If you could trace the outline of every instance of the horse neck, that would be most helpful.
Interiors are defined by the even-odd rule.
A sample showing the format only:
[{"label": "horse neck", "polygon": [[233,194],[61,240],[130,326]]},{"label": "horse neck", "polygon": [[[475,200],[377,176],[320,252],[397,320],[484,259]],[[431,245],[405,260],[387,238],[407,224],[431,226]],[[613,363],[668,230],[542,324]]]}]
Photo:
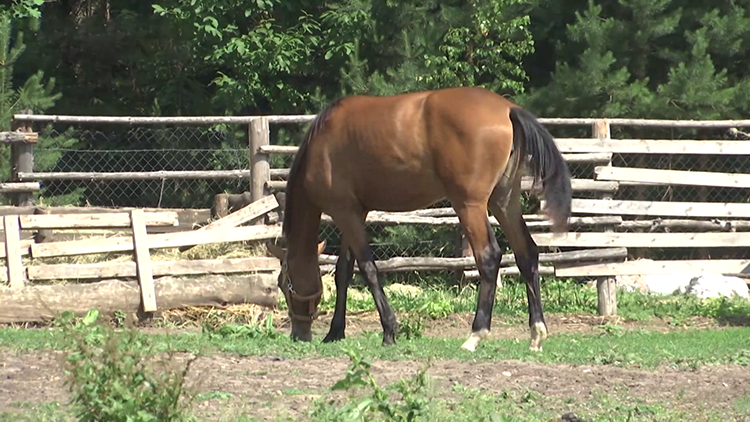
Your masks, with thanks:
[{"label": "horse neck", "polygon": [[292,212],[292,228],[286,235],[288,268],[298,293],[305,295],[306,286],[310,286],[310,294],[315,294],[315,288],[309,283],[296,282],[303,279],[308,280],[319,278],[319,265],[317,252],[319,228],[321,217],[321,211],[305,195],[297,195]]}]

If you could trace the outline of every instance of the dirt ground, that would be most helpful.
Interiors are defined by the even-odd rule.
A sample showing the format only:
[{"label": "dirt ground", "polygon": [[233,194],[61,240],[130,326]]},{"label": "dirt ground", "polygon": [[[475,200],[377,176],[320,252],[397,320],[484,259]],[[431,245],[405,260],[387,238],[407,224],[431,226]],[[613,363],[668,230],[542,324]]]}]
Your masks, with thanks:
[{"label": "dirt ground", "polygon": [[[651,371],[592,365],[552,365],[515,361],[505,361],[493,363],[474,363],[446,360],[433,362],[428,372],[436,391],[449,393],[454,382],[495,394],[507,389],[519,391],[533,390],[542,395],[562,399],[575,398],[578,403],[585,403],[597,392],[612,393],[626,391],[629,397],[663,401],[688,409],[692,407],[729,409],[735,399],[750,394],[750,372],[722,366],[704,367],[696,371],[681,371],[665,368]],[[343,376],[349,363],[346,358],[283,359],[272,356],[246,357],[222,354],[197,358],[192,366],[188,382],[189,386],[202,393],[204,398],[195,404],[194,409],[202,420],[218,420],[244,413],[266,420],[274,420],[281,408],[293,415],[308,409],[312,402]],[[18,404],[67,403],[69,398],[60,369],[62,352],[15,352],[0,349],[0,412],[19,411]],[[421,364],[409,361],[389,362],[375,361],[372,371],[379,383],[393,382],[416,373]],[[594,331],[602,321],[600,317],[548,317],[549,328],[553,333]],[[460,315],[427,327],[425,335],[464,337],[472,315]],[[492,334],[493,338],[517,338],[526,342],[528,334],[523,324],[508,326],[498,323]],[[379,330],[378,320],[371,315],[361,315],[350,320],[350,334],[364,330]],[[674,329],[664,322],[652,322],[648,324],[624,323],[625,327],[664,330]],[[319,329],[323,335],[328,323],[318,323]],[[704,320],[695,320],[693,325],[710,324]],[[190,356],[182,353],[177,359],[186,361]]]}]

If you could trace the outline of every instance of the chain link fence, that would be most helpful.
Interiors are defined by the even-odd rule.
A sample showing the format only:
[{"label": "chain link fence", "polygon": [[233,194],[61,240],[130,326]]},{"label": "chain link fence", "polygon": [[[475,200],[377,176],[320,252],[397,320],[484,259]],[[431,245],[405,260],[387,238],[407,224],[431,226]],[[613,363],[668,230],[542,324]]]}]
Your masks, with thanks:
[{"label": "chain link fence", "polygon": [[[243,125],[190,126],[172,127],[108,125],[103,127],[81,124],[69,126],[52,124],[36,128],[41,138],[35,152],[34,172],[132,172],[214,170],[250,170],[247,127]],[[228,179],[98,180],[69,180],[43,181],[37,203],[55,206],[148,207],[177,208],[210,208],[217,193],[239,193],[249,190],[250,179]],[[424,225],[380,226],[368,226],[376,258],[383,259],[399,256],[422,256],[447,257],[460,256],[461,232],[459,226],[434,226]],[[612,166],[736,173],[750,173],[750,156],[705,155],[614,154]],[[750,199],[750,189],[681,186],[628,186],[622,185],[612,199],[655,201],[706,202],[722,202],[745,203]],[[700,130],[612,127],[612,139],[731,139],[723,129]],[[634,249],[634,255],[651,259],[726,258],[747,258],[748,252],[742,248],[718,248],[706,249],[685,247],[641,250]],[[271,143],[277,145],[296,145],[307,125],[271,125]],[[591,138],[591,127],[549,126],[554,136]],[[339,254],[340,236],[335,226],[323,225],[320,237],[328,242],[326,253]],[[574,178],[593,179],[596,164],[572,163],[570,169]],[[446,273],[436,271],[397,275],[400,281],[415,281],[435,277],[445,280]],[[274,155],[271,160],[271,168],[289,168],[293,155]],[[539,197],[526,195],[526,213],[537,212]],[[587,192],[575,192],[575,198],[599,198],[602,194]],[[502,231],[497,227],[495,231],[501,246],[507,246]],[[579,227],[575,231],[600,231],[602,227]],[[434,207],[450,206],[446,201]],[[653,216],[636,218],[654,220]]]}]

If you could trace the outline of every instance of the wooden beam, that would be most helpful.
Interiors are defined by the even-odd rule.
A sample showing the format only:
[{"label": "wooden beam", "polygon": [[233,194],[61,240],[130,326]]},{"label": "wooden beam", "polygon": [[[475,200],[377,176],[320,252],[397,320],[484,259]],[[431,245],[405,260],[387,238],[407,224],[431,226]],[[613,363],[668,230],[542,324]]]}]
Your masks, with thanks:
[{"label": "wooden beam", "polygon": [[[21,228],[25,230],[44,229],[72,229],[87,228],[91,229],[108,228],[131,228],[131,218],[129,212],[112,213],[68,214],[24,215],[20,217]],[[143,215],[145,225],[150,226],[177,226],[179,222],[177,213],[172,211],[154,212],[146,212],[139,210]]]},{"label": "wooden beam", "polygon": [[[476,268],[474,257],[451,258],[431,257],[397,257],[384,260],[376,260],[377,270],[384,273],[391,272],[417,271],[424,270],[455,270]],[[622,259],[627,257],[627,248],[608,248],[606,249],[580,250],[564,252],[539,254],[539,263],[552,263],[607,260],[612,259]],[[322,265],[334,266],[338,258],[334,255],[321,255],[318,262]],[[506,254],[501,257],[501,265],[515,265],[516,260],[514,254]],[[354,271],[358,271],[356,265]]]},{"label": "wooden beam", "polygon": [[277,208],[279,205],[274,195],[267,195],[236,211],[223,218],[214,221],[198,230],[228,229],[236,227],[259,217]]},{"label": "wooden beam", "polygon": [[[742,203],[704,203],[682,202],[642,201],[619,200],[572,199],[571,209],[574,214],[595,214],[618,215],[653,216],[694,217],[715,218],[750,218],[750,204]],[[544,208],[546,201],[541,201]]]},{"label": "wooden beam", "polygon": [[[501,268],[499,271],[499,276],[515,276],[520,275],[520,270],[515,266],[511,267]],[[555,268],[552,266],[544,266],[540,265],[538,268],[538,275],[555,275]],[[463,273],[465,278],[470,279],[478,279],[480,276],[478,270],[468,270]]]},{"label": "wooden beam", "polygon": [[[416,224],[435,225],[446,225],[455,226],[460,224],[458,217],[425,217],[417,215],[399,215],[400,213],[378,212],[374,211],[368,214],[366,221],[367,224],[389,225]],[[618,216],[605,216],[603,217],[571,217],[568,224],[570,227],[587,226],[610,225],[622,223],[622,217]],[[540,221],[530,221],[526,223],[528,228],[547,228],[552,226],[551,220],[542,220]],[[320,221],[324,224],[332,225],[334,222],[332,218],[325,213]],[[489,216],[490,225],[499,226],[499,223],[494,216]]]},{"label": "wooden beam", "polygon": [[[83,207],[63,206],[59,207],[15,206],[4,206],[0,205],[0,216],[5,215],[32,215],[41,210],[53,215],[116,213],[127,212],[138,208],[132,207],[107,208],[105,207]],[[192,228],[196,225],[205,224],[210,220],[210,209],[154,208],[141,208],[145,213],[174,212],[178,215],[179,226]]]},{"label": "wooden beam", "polygon": [[542,233],[531,234],[534,241],[541,247],[553,246],[564,247],[630,247],[679,248],[702,247],[750,247],[750,237],[743,233],[617,233],[613,232],[601,233],[574,233],[570,232],[566,234]]},{"label": "wooden beam", "polygon": [[[581,153],[563,154],[563,157],[566,162],[575,163],[605,163],[610,162],[613,154],[608,151],[599,151],[601,152],[587,153]],[[299,146],[271,145],[265,145],[257,148],[258,152],[264,154],[292,155],[297,153]],[[276,170],[275,175],[282,177],[288,176],[288,169],[273,169]]]},{"label": "wooden beam", "polygon": [[34,132],[21,132],[12,131],[8,132],[0,132],[0,143],[6,143],[4,144],[15,143],[23,143],[32,144],[38,142],[38,133]]},{"label": "wooden beam", "polygon": [[157,311],[155,297],[154,286],[150,255],[148,244],[148,237],[146,231],[145,218],[142,210],[131,210],[132,229],[133,233],[132,241],[134,246],[134,253],[135,257],[138,281],[141,294],[143,311],[148,313]]},{"label": "wooden beam", "polygon": [[657,275],[662,274],[666,275],[684,273],[693,273],[708,272],[726,274],[750,274],[750,260],[709,259],[707,260],[664,260],[660,261],[642,260],[637,260],[622,262],[561,264],[555,267],[555,275],[559,277],[582,277],[630,275],[644,275],[648,274]]},{"label": "wooden beam", "polygon": [[11,289],[18,289],[23,288],[25,279],[23,270],[19,221],[18,216],[4,216],[3,223],[5,235],[5,254],[6,260],[7,276]]},{"label": "wooden beam", "polygon": [[[117,280],[89,283],[58,284],[39,286],[29,286],[18,290],[0,289],[0,323],[20,323],[52,320],[65,311],[70,311],[79,316],[84,315],[91,309],[97,309],[103,315],[112,315],[117,311],[136,313],[141,302],[137,283]],[[163,277],[155,280],[155,294],[161,310],[177,309],[198,306],[207,306],[221,308],[231,305],[251,303],[267,307],[277,306],[278,298],[277,275],[269,272],[249,275],[236,276],[212,275],[194,278]]]},{"label": "wooden beam", "polygon": [[[280,267],[278,259],[265,257],[254,257],[252,258],[239,258],[167,261],[151,261],[152,272],[155,277],[168,275],[177,276],[212,274],[222,274],[268,272],[278,271]],[[28,275],[30,280],[72,280],[122,278],[137,277],[136,263],[132,262],[110,262],[87,264],[67,264],[33,265],[27,267]]]},{"label": "wooden beam", "polygon": [[740,188],[750,188],[750,174],[725,173],[713,172],[668,170],[603,166],[601,167],[596,167],[595,170],[597,180],[601,180],[621,182],[638,182],[657,183],[661,185],[677,185],[723,187]]},{"label": "wooden beam", "polygon": [[566,153],[578,152],[583,153],[605,152],[623,154],[678,154],[701,155],[750,155],[750,145],[745,141],[699,140],[667,140],[645,139],[590,139],[568,138],[557,138],[556,142],[561,152]]},{"label": "wooden beam", "polygon": [[[258,226],[240,227],[228,229],[154,234],[148,235],[148,244],[150,249],[173,248],[184,246],[211,243],[238,242],[272,239],[281,236],[281,225],[274,226]],[[31,245],[31,253],[33,257],[68,256],[95,253],[122,252],[133,250],[133,240],[129,237],[116,237],[118,238],[80,240],[37,244]]]},{"label": "wooden beam", "polygon": [[[615,182],[605,181],[601,181],[586,179],[571,179],[571,187],[573,191],[604,192],[615,192],[619,189],[619,184]],[[284,190],[286,186],[286,181],[270,181],[266,183],[268,190]],[[528,177],[524,177],[522,180],[521,189],[524,191],[529,191],[535,189],[532,178]]]},{"label": "wooden beam", "polygon": [[6,194],[9,193],[18,193],[35,192],[40,190],[40,184],[37,182],[7,182],[3,183],[0,183],[0,193]]},{"label": "wooden beam", "polygon": [[[201,227],[198,231],[234,228],[263,215],[278,207],[279,205],[274,195],[268,195],[246,206],[235,212],[212,222],[205,226]],[[192,246],[180,247],[180,251],[183,252],[192,248]]]},{"label": "wooden beam", "polygon": [[18,172],[18,180],[27,181],[60,180],[129,180],[127,181],[138,180],[195,179],[251,179],[251,170],[205,170],[203,171],[162,171],[140,172],[109,172],[105,173],[101,172]]}]

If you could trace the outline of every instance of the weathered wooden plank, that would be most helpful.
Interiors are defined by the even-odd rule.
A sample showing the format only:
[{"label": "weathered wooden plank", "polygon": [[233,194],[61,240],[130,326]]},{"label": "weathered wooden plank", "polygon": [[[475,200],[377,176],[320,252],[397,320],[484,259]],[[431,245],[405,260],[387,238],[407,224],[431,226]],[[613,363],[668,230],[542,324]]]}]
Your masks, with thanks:
[{"label": "weathered wooden plank", "polygon": [[660,261],[642,260],[637,260],[622,262],[596,263],[566,263],[555,266],[555,276],[562,277],[612,276],[623,275],[668,274],[708,272],[727,274],[750,274],[750,260],[714,259],[706,260],[664,260]]},{"label": "weathered wooden plank", "polygon": [[[127,212],[137,208],[129,207],[112,208],[98,207],[82,207],[64,206],[60,207],[14,206],[0,206],[0,216],[5,215],[33,215],[39,208],[53,215],[86,214],[109,213],[118,213]],[[210,219],[211,212],[209,208],[201,209],[158,208],[141,208],[147,213],[173,212],[177,213],[179,226],[186,227],[192,227],[199,224],[206,224]]]},{"label": "weathered wooden plank", "polygon": [[[750,204],[744,203],[709,203],[675,202],[645,201],[582,199],[572,199],[571,211],[576,214],[636,215],[641,216],[703,217],[716,218],[750,218]],[[546,206],[546,201],[542,201],[542,207]]]},{"label": "weathered wooden plank", "polygon": [[18,180],[25,181],[62,180],[153,180],[176,179],[247,179],[251,178],[251,171],[247,170],[211,170],[199,171],[162,171],[140,172],[26,172],[18,172]]},{"label": "weathered wooden plank", "polygon": [[648,247],[671,248],[700,247],[750,247],[750,237],[743,233],[619,233],[615,232],[599,233],[577,233],[569,232],[564,234],[544,233],[531,234],[538,246],[583,247]]},{"label": "weathered wooden plank", "polygon": [[[376,265],[379,271],[383,273],[426,270],[455,270],[475,268],[476,264],[473,256],[457,258],[429,257],[399,257],[382,260],[376,260]],[[593,261],[627,258],[627,248],[604,248],[603,249],[581,250],[552,253],[539,253],[539,263],[549,263]],[[338,257],[334,255],[321,255],[318,262],[322,265],[335,265]],[[514,265],[516,261],[513,253],[501,256],[501,265]],[[359,271],[356,265],[354,271]]]},{"label": "weathered wooden plank", "polygon": [[640,182],[657,183],[661,185],[678,185],[722,187],[741,188],[750,188],[750,174],[727,173],[694,171],[670,170],[602,166],[594,168],[597,180],[601,180],[621,182]]},{"label": "weathered wooden plank", "polygon": [[[225,229],[239,226],[247,222],[257,218],[265,214],[278,207],[278,203],[274,195],[268,195],[244,207],[237,211],[212,222],[205,226],[201,227],[198,231],[206,230]],[[180,251],[183,252],[192,248],[192,246],[180,247]]]},{"label": "weathered wooden plank", "polygon": [[155,298],[154,286],[149,247],[148,246],[148,237],[146,231],[145,218],[142,210],[132,210],[131,215],[134,251],[137,275],[141,293],[143,312],[155,312],[157,309]]},{"label": "weathered wooden plank", "polygon": [[703,155],[750,155],[750,145],[745,141],[699,140],[668,140],[646,139],[593,139],[559,138],[555,140],[562,153],[576,152],[583,153],[606,152],[622,154],[680,154]]},{"label": "weathered wooden plank", "polygon": [[[499,272],[499,276],[509,276],[513,275],[516,276],[520,275],[520,271],[517,266],[508,267],[500,268]],[[540,265],[538,268],[538,275],[554,275],[556,269],[552,266],[546,266]],[[463,273],[465,278],[470,279],[478,279],[480,276],[478,270],[467,270]]]},{"label": "weathered wooden plank", "polygon": [[[25,230],[42,229],[72,229],[87,228],[91,229],[98,228],[131,228],[131,220],[129,212],[119,212],[117,213],[66,214],[24,215],[20,217],[21,228]],[[172,211],[154,212],[144,212],[140,210],[143,214],[144,222],[147,226],[177,226],[179,222],[177,213]]]},{"label": "weathered wooden plank", "polygon": [[236,227],[261,216],[277,208],[279,205],[274,195],[268,195],[220,219],[214,221],[198,230],[202,230],[223,229]]},{"label": "weathered wooden plank", "polygon": [[24,279],[20,235],[20,230],[18,216],[6,216],[2,218],[5,235],[5,251],[7,275],[11,289],[19,289],[24,287]]},{"label": "weathered wooden plank", "polygon": [[[30,254],[30,249],[31,245],[35,244],[34,239],[25,239],[20,241],[20,245],[19,247],[21,256],[25,256]],[[0,258],[7,258],[6,251],[6,246],[5,242],[0,242]]]},{"label": "weathered wooden plank", "polygon": [[[281,268],[277,258],[258,257],[251,258],[238,258],[170,261],[151,261],[153,276],[157,277],[169,275],[180,276],[210,274],[221,274],[267,272],[276,271]],[[34,265],[27,267],[28,275],[30,280],[72,280],[122,278],[137,277],[137,271],[135,262],[120,262],[106,263],[80,264],[66,264]]]},{"label": "weathered wooden plank", "polygon": [[23,143],[32,144],[38,142],[38,133],[32,132],[25,132],[9,131],[7,132],[0,132],[0,143],[10,144],[15,143]]},{"label": "weathered wooden plank", "polygon": [[[149,249],[158,249],[210,243],[237,242],[278,238],[281,234],[281,225],[273,226],[254,226],[215,230],[180,232],[148,235]],[[34,257],[67,256],[94,253],[121,252],[133,250],[133,242],[131,237],[120,237],[106,239],[84,240],[38,244],[32,245],[31,255]]]},{"label": "weathered wooden plank", "polygon": [[[588,179],[571,179],[571,188],[573,191],[598,192],[616,192],[620,186],[617,182],[592,180]],[[270,181],[266,183],[268,189],[276,191],[283,190],[286,188],[286,181]],[[538,187],[533,186],[533,180],[529,177],[522,178],[521,189],[524,191],[529,191]]]},{"label": "weathered wooden plank", "polygon": [[0,183],[0,193],[6,194],[9,193],[16,193],[35,192],[40,190],[40,184],[37,182],[7,182],[3,183]]},{"label": "weathered wooden plank", "polygon": [[[609,151],[583,152],[574,151],[574,153],[568,154],[563,153],[563,158],[566,162],[573,163],[606,163],[611,161],[613,153]],[[264,154],[268,154],[291,155],[296,154],[299,148],[298,146],[268,145],[257,147],[258,152]],[[289,169],[275,169],[275,173],[272,169],[272,176],[275,175],[278,177],[284,177],[288,176]]]},{"label": "weathered wooden plank", "polygon": [[[460,223],[458,217],[426,217],[412,214],[380,212],[373,211],[367,215],[366,224],[390,225],[413,224],[438,225],[449,225],[454,226]],[[588,226],[611,225],[619,224],[623,222],[622,217],[618,216],[605,216],[603,217],[571,217],[568,224],[572,227],[579,226]],[[545,228],[553,226],[551,220],[541,220],[539,221],[530,221],[526,223],[528,228]],[[334,224],[333,220],[329,215],[324,214],[321,221],[324,224]],[[490,224],[494,226],[499,226],[499,223],[494,216],[489,216]]]}]

